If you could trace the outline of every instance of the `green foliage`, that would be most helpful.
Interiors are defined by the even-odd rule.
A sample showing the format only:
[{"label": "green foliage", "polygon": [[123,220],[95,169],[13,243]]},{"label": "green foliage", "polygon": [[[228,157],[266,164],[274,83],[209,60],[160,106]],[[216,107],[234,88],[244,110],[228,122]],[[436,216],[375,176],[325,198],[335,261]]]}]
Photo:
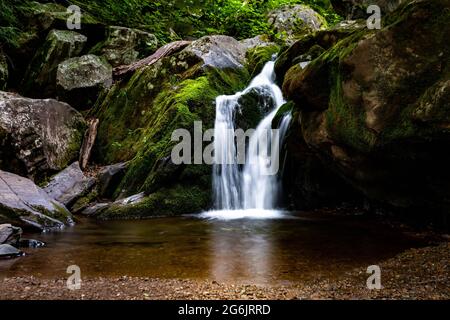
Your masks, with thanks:
[{"label": "green foliage", "polygon": [[113,0],[100,0],[87,2],[83,0],[74,0],[70,2],[78,5],[99,20],[108,24],[129,26],[147,30],[155,34],[162,43],[189,37],[199,37],[210,34],[226,34],[241,39],[253,37],[260,34],[270,34],[271,32],[266,16],[269,11],[284,5],[299,3],[309,5],[327,19],[328,23],[333,24],[341,18],[333,12],[329,0],[203,0],[179,0],[159,1],[125,0],[121,1]]}]

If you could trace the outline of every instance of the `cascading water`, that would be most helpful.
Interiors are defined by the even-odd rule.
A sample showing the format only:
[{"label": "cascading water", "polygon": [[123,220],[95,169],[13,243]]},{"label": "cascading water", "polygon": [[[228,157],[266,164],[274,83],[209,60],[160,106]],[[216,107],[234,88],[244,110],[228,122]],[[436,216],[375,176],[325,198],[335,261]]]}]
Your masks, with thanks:
[{"label": "cascading water", "polygon": [[[215,205],[216,209],[229,212],[228,215],[233,215],[232,210],[239,210],[233,213],[238,217],[247,216],[243,211],[252,212],[264,218],[264,210],[271,210],[276,207],[280,186],[279,176],[277,172],[279,165],[279,152],[280,144],[287,130],[291,118],[290,114],[283,117],[280,123],[279,130],[272,131],[272,121],[278,110],[285,102],[280,89],[275,83],[274,62],[270,61],[264,67],[260,74],[256,76],[245,90],[229,96],[220,96],[216,98],[216,115],[214,135],[214,149],[213,184]],[[239,99],[252,90],[255,90],[269,96],[272,101],[273,108],[261,121],[250,138],[244,165],[238,164],[239,151],[236,146],[235,127],[235,114],[240,110]],[[274,168],[276,172],[268,172]]]}]

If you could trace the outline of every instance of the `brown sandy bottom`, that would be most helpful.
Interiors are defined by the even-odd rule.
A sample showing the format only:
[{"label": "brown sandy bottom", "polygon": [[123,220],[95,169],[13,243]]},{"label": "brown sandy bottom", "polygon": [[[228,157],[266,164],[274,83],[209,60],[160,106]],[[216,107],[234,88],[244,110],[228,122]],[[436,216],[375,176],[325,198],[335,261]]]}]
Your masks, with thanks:
[{"label": "brown sandy bottom", "polygon": [[450,255],[450,242],[445,242],[438,245],[415,249],[410,249],[380,264],[381,270],[381,280],[383,288],[379,290],[369,290],[366,286],[367,275],[366,270],[358,269],[350,270],[343,276],[337,279],[329,281],[325,280],[309,281],[301,283],[291,282],[285,285],[265,286],[225,283],[219,283],[215,281],[147,278],[137,277],[100,277],[84,279],[80,290],[71,291],[67,289],[66,279],[42,279],[34,277],[18,277],[4,278],[0,283],[0,298],[17,300],[34,299],[42,300],[69,299],[95,299],[133,300],[210,299],[262,299],[417,299],[450,299],[449,267]]}]

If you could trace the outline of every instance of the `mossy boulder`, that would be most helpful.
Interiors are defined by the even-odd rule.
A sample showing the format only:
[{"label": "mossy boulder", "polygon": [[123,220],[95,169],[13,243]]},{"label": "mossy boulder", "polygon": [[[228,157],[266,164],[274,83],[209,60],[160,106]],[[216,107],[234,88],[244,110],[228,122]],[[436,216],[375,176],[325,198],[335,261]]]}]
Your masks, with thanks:
[{"label": "mossy boulder", "polygon": [[252,78],[261,72],[265,64],[269,61],[274,60],[280,49],[280,47],[274,43],[270,44],[271,43],[251,48],[246,52],[246,59],[247,61],[246,66],[250,73]]},{"label": "mossy boulder", "polygon": [[342,40],[310,63],[305,69],[291,68],[284,79],[283,90],[287,98],[295,102],[301,121],[301,136],[326,164],[368,198],[400,208],[428,208],[435,213],[442,212],[448,217],[450,198],[450,171],[448,165],[450,158],[447,150],[450,146],[450,101],[449,97],[450,53],[450,1],[426,0],[403,5],[383,20],[385,27],[378,31],[365,30],[357,32]]},{"label": "mossy boulder", "polygon": [[295,40],[304,35],[327,27],[327,23],[325,18],[308,6],[301,4],[296,5],[286,5],[272,11],[268,15],[268,22],[274,31],[281,40],[291,45]]},{"label": "mossy boulder", "polygon": [[21,86],[21,91],[27,96],[40,98],[56,96],[56,76],[58,65],[66,59],[78,56],[82,51],[87,41],[85,36],[73,31],[61,30],[51,30],[42,46],[40,47],[31,61]]},{"label": "mossy boulder", "polygon": [[[168,205],[163,208],[166,213],[187,213],[209,205],[211,191],[211,167],[204,164],[187,164],[175,165],[171,160],[172,148],[179,142],[171,140],[173,131],[177,129],[185,129],[192,133],[194,129],[194,121],[202,121],[203,131],[213,128],[215,116],[215,98],[220,95],[233,93],[244,88],[249,80],[249,75],[245,67],[245,47],[231,37],[212,36],[197,40],[181,51],[165,57],[150,65],[137,70],[132,76],[116,83],[110,91],[99,99],[92,113],[100,121],[94,154],[94,158],[98,163],[107,164],[129,161],[126,173],[113,197],[127,197],[143,191],[150,204],[129,215],[149,216],[163,211],[153,210],[163,196]],[[170,206],[170,195],[174,195],[177,203]],[[193,206],[189,203],[201,203],[203,206]],[[209,201],[204,201],[206,194]]]},{"label": "mossy boulder", "polygon": [[51,99],[42,100],[25,98],[15,94],[0,91],[0,169],[8,171],[32,178],[38,182],[43,180],[54,173],[63,169],[78,157],[86,124],[81,114],[67,104]]},{"label": "mossy boulder", "polygon": [[106,30],[106,39],[95,46],[91,51],[91,53],[102,56],[113,66],[126,65],[130,64],[138,60],[138,58],[142,58],[151,54],[157,49],[158,41],[155,35],[141,30],[117,26],[109,26]]},{"label": "mossy boulder", "polygon": [[103,90],[111,87],[112,83],[112,66],[104,59],[94,55],[90,54],[82,56],[68,59],[58,65],[57,73],[56,77],[57,93],[59,99],[68,103],[72,106],[80,110],[86,110],[93,106],[99,95]]}]

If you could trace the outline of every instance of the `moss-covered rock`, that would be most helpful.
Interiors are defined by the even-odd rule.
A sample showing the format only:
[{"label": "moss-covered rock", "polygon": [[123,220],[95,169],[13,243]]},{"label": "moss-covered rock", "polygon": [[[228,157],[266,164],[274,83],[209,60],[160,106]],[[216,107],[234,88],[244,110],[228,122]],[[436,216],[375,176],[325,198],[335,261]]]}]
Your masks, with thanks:
[{"label": "moss-covered rock", "polygon": [[318,13],[306,5],[299,4],[297,5],[286,5],[272,11],[268,15],[268,21],[276,34],[278,35],[279,39],[291,45],[297,39],[307,34],[327,27],[326,19],[324,18]]},{"label": "moss-covered rock", "polygon": [[283,88],[286,97],[294,101],[301,120],[302,138],[325,162],[367,197],[398,207],[411,208],[435,208],[436,212],[444,208],[448,214],[450,199],[450,172],[447,167],[450,160],[447,150],[450,146],[449,101],[450,47],[448,40],[450,36],[450,1],[426,0],[404,5],[383,20],[384,28],[379,31],[359,31],[342,40],[313,61],[305,70],[292,67],[285,77]]},{"label": "moss-covered rock", "polygon": [[112,84],[112,67],[106,60],[94,55],[91,54],[68,59],[58,65],[56,77],[57,93],[59,99],[68,103],[72,106],[80,110],[86,110],[93,106],[99,95],[104,89],[108,89]]},{"label": "moss-covered rock", "polygon": [[[245,68],[245,48],[237,41],[228,37],[216,36],[199,39],[180,52],[164,58],[153,64],[137,70],[131,77],[115,84],[109,92],[100,99],[92,112],[100,121],[94,155],[96,161],[106,164],[129,161],[127,172],[115,194],[121,197],[143,192],[148,196],[148,206],[140,207],[140,215],[147,216],[160,212],[153,209],[164,196],[167,206],[160,208],[172,213],[185,213],[191,210],[189,204],[177,205],[183,201],[203,204],[194,206],[197,210],[201,207],[206,208],[210,200],[210,183],[211,168],[206,165],[183,164],[177,166],[171,162],[171,150],[178,142],[171,139],[174,129],[186,129],[193,134],[194,121],[202,121],[203,130],[213,128],[215,116],[215,98],[219,95],[233,93],[244,88],[250,76]],[[173,206],[169,206],[171,200],[169,194],[174,195]],[[206,194],[209,201],[204,201]],[[197,193],[198,200],[194,199]]]},{"label": "moss-covered rock", "polygon": [[56,95],[56,76],[58,65],[66,59],[78,56],[82,51],[87,41],[85,36],[73,31],[63,30],[52,30],[49,33],[43,45],[39,48],[31,61],[20,88],[24,95],[38,98],[51,97]]},{"label": "moss-covered rock", "polygon": [[113,66],[126,65],[135,62],[138,58],[142,58],[151,54],[157,49],[158,41],[156,37],[152,34],[141,30],[117,26],[109,26],[106,30],[106,40],[102,41],[91,50],[91,53],[102,56]]},{"label": "moss-covered rock", "polygon": [[268,45],[257,46],[248,50],[246,56],[247,61],[246,66],[250,73],[252,78],[259,74],[263,68],[265,64],[269,61],[274,60],[280,49],[279,45],[273,44],[266,44]]}]

